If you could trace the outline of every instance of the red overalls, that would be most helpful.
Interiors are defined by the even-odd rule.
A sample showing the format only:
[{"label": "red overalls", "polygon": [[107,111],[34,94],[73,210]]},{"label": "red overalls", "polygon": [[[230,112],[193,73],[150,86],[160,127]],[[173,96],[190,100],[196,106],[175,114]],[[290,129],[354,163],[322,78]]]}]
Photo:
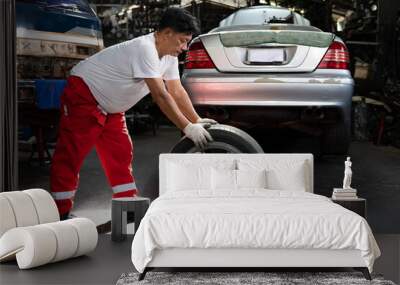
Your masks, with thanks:
[{"label": "red overalls", "polygon": [[56,202],[60,214],[64,214],[70,211],[73,205],[73,199],[78,187],[79,177],[79,171],[84,159],[94,145],[113,191],[113,197],[132,197],[138,193],[132,171],[133,146],[126,125],[124,113],[108,114],[100,109],[99,106],[88,87],[80,77],[70,76],[61,99],[61,117],[58,138],[52,161],[50,182],[52,195]]}]

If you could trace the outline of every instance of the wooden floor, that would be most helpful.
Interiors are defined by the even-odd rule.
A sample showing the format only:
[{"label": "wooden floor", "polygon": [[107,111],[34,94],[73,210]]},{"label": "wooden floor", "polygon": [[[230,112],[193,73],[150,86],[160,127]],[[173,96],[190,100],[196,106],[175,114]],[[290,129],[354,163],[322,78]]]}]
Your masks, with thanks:
[{"label": "wooden floor", "polygon": [[[122,273],[134,271],[130,256],[132,237],[131,235],[126,241],[119,243],[112,242],[109,235],[100,235],[98,245],[95,251],[88,255],[28,270],[19,270],[15,262],[9,262],[0,265],[0,285],[34,284],[81,284],[115,284]],[[379,235],[375,235],[382,252],[382,256],[376,261],[374,272],[383,274],[385,278],[393,281],[399,284],[400,276],[400,235]]]}]

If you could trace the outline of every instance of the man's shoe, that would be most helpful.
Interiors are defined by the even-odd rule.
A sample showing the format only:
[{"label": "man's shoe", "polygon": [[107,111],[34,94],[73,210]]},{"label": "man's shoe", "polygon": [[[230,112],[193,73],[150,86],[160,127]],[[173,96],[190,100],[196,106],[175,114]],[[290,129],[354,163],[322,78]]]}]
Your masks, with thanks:
[{"label": "man's shoe", "polygon": [[111,221],[107,221],[106,223],[96,226],[96,227],[98,234],[102,234],[106,233],[111,232]]},{"label": "man's shoe", "polygon": [[69,212],[68,212],[64,214],[60,214],[60,221],[71,219],[75,218],[77,217]]}]

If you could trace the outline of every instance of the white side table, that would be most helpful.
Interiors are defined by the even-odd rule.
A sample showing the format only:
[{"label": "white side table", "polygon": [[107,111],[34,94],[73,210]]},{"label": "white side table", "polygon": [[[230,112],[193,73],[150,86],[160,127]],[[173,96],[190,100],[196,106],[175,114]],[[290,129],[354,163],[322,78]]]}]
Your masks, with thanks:
[{"label": "white side table", "polygon": [[122,241],[126,239],[127,221],[127,212],[133,212],[134,214],[135,234],[139,226],[140,222],[144,216],[150,204],[150,199],[143,197],[130,197],[126,198],[112,198],[112,206],[111,229],[111,237],[112,241]]}]

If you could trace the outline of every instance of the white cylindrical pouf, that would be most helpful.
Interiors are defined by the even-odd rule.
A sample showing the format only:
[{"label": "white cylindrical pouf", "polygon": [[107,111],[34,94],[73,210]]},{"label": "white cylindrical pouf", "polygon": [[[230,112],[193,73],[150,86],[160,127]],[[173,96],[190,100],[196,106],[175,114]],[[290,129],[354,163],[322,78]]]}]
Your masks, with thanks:
[{"label": "white cylindrical pouf", "polygon": [[29,195],[21,191],[13,191],[9,192],[5,192],[1,193],[2,196],[8,199],[13,210],[15,217],[17,227],[22,227],[36,225],[39,223],[38,216],[34,205],[32,200]]},{"label": "white cylindrical pouf", "polygon": [[84,218],[75,218],[75,219],[25,227],[18,227],[8,230],[0,239],[0,261],[5,261],[16,258],[20,269],[26,269],[78,256],[85,254],[95,249],[98,239],[98,235],[95,224],[91,220]]},{"label": "white cylindrical pouf", "polygon": [[56,253],[57,245],[56,236],[52,230],[41,225],[37,225],[35,226],[14,228],[5,233],[0,240],[0,258],[15,254],[19,268],[22,269],[27,269],[45,264],[52,261]]},{"label": "white cylindrical pouf", "polygon": [[22,191],[29,195],[33,202],[39,219],[39,224],[49,223],[59,221],[59,215],[57,207],[55,202],[53,198],[50,193],[45,190],[41,189],[31,189],[27,190]]},{"label": "white cylindrical pouf", "polygon": [[56,236],[57,244],[57,249],[56,254],[51,262],[55,262],[73,257],[78,249],[78,242],[79,244],[78,234],[75,228],[69,223],[65,221],[50,223],[41,225],[48,228],[52,230]]},{"label": "white cylindrical pouf", "polygon": [[79,240],[78,249],[75,254],[74,257],[85,254],[95,249],[97,245],[98,239],[98,235],[97,231],[96,226],[92,221],[86,218],[76,218],[64,221],[64,222],[71,224],[77,231]]},{"label": "white cylindrical pouf", "polygon": [[6,197],[2,196],[2,193],[0,193],[0,237],[6,232],[10,229],[15,228],[16,226],[16,221],[14,213],[10,203]]}]

